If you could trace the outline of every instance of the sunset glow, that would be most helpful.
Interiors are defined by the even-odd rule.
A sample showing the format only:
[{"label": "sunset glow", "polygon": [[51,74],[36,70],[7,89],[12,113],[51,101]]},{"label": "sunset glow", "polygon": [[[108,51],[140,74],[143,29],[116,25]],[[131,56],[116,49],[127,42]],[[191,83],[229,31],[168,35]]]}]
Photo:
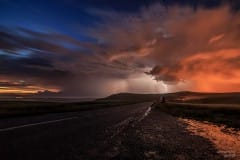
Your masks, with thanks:
[{"label": "sunset glow", "polygon": [[27,86],[29,87],[24,87],[20,88],[16,87],[0,87],[0,94],[4,94],[2,93],[9,94],[33,94],[41,92],[48,91],[56,93],[60,91],[59,89],[49,88],[40,87],[34,86]]}]

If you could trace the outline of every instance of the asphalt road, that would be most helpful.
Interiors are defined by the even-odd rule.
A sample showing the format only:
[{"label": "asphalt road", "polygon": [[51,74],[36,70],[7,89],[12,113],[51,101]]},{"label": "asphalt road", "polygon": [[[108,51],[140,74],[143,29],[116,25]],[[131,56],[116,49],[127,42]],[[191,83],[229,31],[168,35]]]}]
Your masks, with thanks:
[{"label": "asphalt road", "polygon": [[109,146],[109,142],[115,137],[118,136],[125,127],[131,123],[143,119],[150,110],[151,103],[143,103],[139,104],[103,109],[88,111],[45,115],[39,116],[2,119],[0,121],[0,160],[7,160],[55,160],[93,159],[103,159],[105,151]]},{"label": "asphalt road", "polygon": [[191,134],[187,129],[188,124],[181,121],[176,117],[171,116],[165,113],[161,112],[156,108],[151,107],[152,103],[141,103],[132,105],[109,108],[81,112],[77,112],[56,114],[51,114],[39,116],[16,118],[0,119],[0,160],[86,160],[93,159],[106,160],[110,159],[115,160],[174,160],[203,160],[207,159],[216,160],[221,160],[225,158],[220,155],[212,142],[203,137]]}]

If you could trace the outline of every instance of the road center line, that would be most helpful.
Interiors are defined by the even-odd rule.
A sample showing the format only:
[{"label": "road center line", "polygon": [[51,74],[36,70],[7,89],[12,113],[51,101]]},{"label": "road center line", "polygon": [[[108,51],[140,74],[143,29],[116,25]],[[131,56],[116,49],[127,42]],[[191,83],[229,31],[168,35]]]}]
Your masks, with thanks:
[{"label": "road center line", "polygon": [[138,121],[140,122],[141,121],[146,117],[148,116],[152,109],[151,105],[150,107],[147,108],[147,109],[142,116]]},{"label": "road center line", "polygon": [[9,131],[21,128],[29,127],[34,126],[46,124],[59,122],[69,120],[79,118],[77,117],[69,117],[71,118],[66,118],[54,120],[41,122],[28,124],[17,126],[11,127],[0,129],[0,133],[1,132]]}]

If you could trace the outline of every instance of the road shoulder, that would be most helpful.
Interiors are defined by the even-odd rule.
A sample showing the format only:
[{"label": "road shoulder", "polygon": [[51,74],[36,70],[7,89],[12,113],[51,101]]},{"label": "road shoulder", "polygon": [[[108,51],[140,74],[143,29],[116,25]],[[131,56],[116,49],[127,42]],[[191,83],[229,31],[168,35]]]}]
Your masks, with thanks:
[{"label": "road shoulder", "polygon": [[105,156],[108,158],[117,159],[165,159],[173,160],[171,159],[182,160],[194,159],[197,160],[204,159],[219,160],[224,158],[220,155],[219,155],[211,142],[199,136],[190,134],[190,132],[186,128],[187,124],[180,121],[175,117],[169,115],[160,111],[153,109],[150,114],[141,121],[133,125],[129,125],[119,136],[115,137]]}]

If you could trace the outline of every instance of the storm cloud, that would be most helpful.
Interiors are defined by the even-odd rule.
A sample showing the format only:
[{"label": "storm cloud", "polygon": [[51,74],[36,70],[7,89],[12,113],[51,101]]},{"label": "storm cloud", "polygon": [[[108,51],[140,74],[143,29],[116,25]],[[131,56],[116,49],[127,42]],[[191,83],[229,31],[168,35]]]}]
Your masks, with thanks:
[{"label": "storm cloud", "polygon": [[38,32],[23,28],[12,28],[0,27],[0,87],[9,88],[29,89],[34,92],[54,91],[64,96],[97,96],[120,92],[142,92],[146,93],[163,92],[170,92],[182,90],[217,92],[240,91],[240,29],[240,13],[234,10],[229,5],[224,5],[214,8],[198,8],[175,5],[166,7],[159,3],[154,3],[149,6],[144,6],[136,12],[122,12],[94,9],[86,9],[87,13],[100,19],[94,26],[83,30],[81,34],[92,40],[78,40],[70,36],[59,33],[51,32]]},{"label": "storm cloud", "polygon": [[116,60],[121,61],[129,65],[136,63],[144,64],[146,68],[153,68],[145,73],[152,76],[155,80],[164,82],[165,84],[174,86],[180,83],[184,83],[188,84],[185,90],[216,92],[239,91],[239,82],[240,78],[239,63],[240,50],[239,46],[240,38],[240,13],[232,11],[229,6],[225,5],[214,9],[199,8],[195,11],[193,8],[177,6],[166,8],[159,4],[154,4],[149,7],[142,9],[139,13],[130,15],[120,15],[116,13],[96,12],[109,20],[100,26],[98,31],[93,31],[93,35],[98,38],[109,47],[103,52],[110,61]]}]

